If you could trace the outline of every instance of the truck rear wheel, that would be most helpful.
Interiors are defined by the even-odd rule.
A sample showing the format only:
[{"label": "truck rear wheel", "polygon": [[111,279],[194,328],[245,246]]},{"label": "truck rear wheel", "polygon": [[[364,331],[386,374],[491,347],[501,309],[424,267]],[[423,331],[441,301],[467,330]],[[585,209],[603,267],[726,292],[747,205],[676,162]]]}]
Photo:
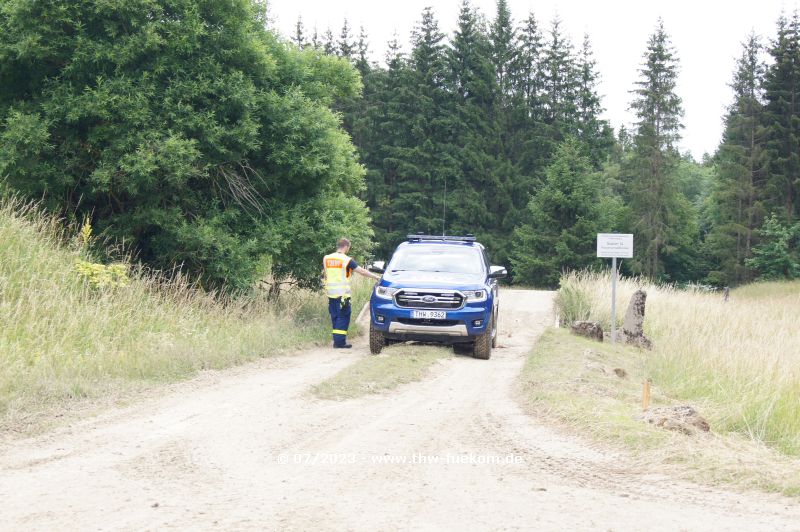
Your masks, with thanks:
[{"label": "truck rear wheel", "polygon": [[386,344],[386,340],[383,334],[380,330],[375,329],[375,328],[371,321],[370,325],[369,336],[369,342],[370,350],[371,354],[376,355],[380,353],[382,349]]},{"label": "truck rear wheel", "polygon": [[486,327],[484,333],[476,337],[473,348],[473,357],[478,359],[487,360],[490,358],[491,354],[493,340],[492,333],[494,326],[494,319],[490,317],[490,320]]}]

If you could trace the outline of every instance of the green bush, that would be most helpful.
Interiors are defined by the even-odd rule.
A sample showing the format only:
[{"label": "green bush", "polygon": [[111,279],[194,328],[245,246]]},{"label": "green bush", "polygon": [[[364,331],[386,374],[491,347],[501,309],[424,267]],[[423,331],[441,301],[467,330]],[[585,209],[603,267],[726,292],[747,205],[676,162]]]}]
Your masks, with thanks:
[{"label": "green bush", "polygon": [[358,163],[353,146],[330,107],[335,98],[356,95],[360,89],[359,73],[345,60],[285,45],[267,30],[250,0],[11,0],[0,3],[0,174],[19,195],[40,200],[53,212],[90,220],[101,233],[133,247],[137,257],[155,269],[170,271],[176,266],[208,287],[244,290],[266,274],[267,265],[274,264],[273,274],[309,286],[316,282],[319,259],[341,235],[349,236],[360,250],[367,251],[371,237],[365,204],[354,198],[363,186],[364,169]]}]

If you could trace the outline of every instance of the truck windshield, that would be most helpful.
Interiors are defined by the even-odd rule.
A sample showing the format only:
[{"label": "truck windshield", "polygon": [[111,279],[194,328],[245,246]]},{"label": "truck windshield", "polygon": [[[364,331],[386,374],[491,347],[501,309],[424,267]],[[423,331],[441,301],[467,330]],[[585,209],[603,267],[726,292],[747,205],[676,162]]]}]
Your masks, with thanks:
[{"label": "truck windshield", "polygon": [[418,271],[472,274],[481,274],[484,270],[482,258],[479,250],[473,248],[453,246],[412,245],[399,249],[394,255],[388,267],[388,271]]}]

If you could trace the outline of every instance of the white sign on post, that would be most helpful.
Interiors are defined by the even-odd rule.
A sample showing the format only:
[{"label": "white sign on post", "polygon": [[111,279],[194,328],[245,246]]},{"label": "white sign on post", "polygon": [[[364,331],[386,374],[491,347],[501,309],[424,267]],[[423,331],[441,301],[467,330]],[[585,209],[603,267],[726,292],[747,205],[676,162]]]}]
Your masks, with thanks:
[{"label": "white sign on post", "polygon": [[604,233],[597,233],[597,257],[604,258],[612,258],[612,294],[611,325],[611,334],[612,344],[616,343],[616,292],[617,270],[617,258],[633,258],[633,234]]},{"label": "white sign on post", "polygon": [[633,258],[633,234],[599,233],[597,236],[597,257],[606,258]]}]

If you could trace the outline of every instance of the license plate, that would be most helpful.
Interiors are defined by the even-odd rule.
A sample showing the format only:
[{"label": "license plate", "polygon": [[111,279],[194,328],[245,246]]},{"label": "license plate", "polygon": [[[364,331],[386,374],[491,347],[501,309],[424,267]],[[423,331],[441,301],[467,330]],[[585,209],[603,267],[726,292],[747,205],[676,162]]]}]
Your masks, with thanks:
[{"label": "license plate", "polygon": [[446,311],[414,310],[412,310],[411,317],[418,319],[446,319]]}]

